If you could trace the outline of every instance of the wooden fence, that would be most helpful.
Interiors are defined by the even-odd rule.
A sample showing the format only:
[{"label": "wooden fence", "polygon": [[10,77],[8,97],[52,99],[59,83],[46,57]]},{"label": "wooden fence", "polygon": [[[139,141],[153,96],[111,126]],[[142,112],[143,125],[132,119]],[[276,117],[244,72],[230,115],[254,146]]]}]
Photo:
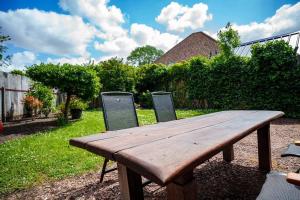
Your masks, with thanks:
[{"label": "wooden fence", "polygon": [[[31,84],[31,80],[28,78],[24,76],[17,75],[13,75],[9,73],[3,72],[0,71],[0,113],[0,117],[3,122],[15,119],[19,119],[23,117],[26,113],[26,111],[24,107],[23,98],[24,98],[26,93],[29,89]],[[61,103],[64,99],[64,95],[56,93],[55,93],[57,97],[56,96],[55,103],[56,105]]]}]

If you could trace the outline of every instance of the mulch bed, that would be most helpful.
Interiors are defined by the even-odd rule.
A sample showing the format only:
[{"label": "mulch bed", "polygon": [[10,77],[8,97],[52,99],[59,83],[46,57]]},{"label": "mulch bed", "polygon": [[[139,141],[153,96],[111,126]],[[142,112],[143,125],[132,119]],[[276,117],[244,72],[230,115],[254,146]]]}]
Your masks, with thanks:
[{"label": "mulch bed", "polygon": [[5,141],[28,135],[35,134],[38,132],[49,130],[57,127],[56,118],[54,117],[51,117],[47,118],[35,118],[37,119],[33,120],[30,118],[19,120],[4,123],[4,132],[0,133],[0,144],[4,143]]},{"label": "mulch bed", "polygon": [[[198,199],[256,199],[265,180],[265,173],[258,171],[257,142],[256,134],[251,134],[234,145],[235,155],[235,160],[229,164],[222,160],[222,154],[217,155],[208,161],[197,167],[194,172],[197,185],[197,195]],[[91,173],[54,182],[47,183],[27,190],[19,191],[6,195],[3,199],[91,199],[120,199],[119,185],[117,179],[117,172],[112,172],[106,176],[103,183],[99,183],[99,173]],[[271,126],[272,158],[273,166],[274,170],[284,171],[282,172],[296,171],[300,166],[300,159],[289,157],[281,158],[280,155],[288,145],[296,139],[300,139],[300,120],[288,119],[283,118],[275,121]],[[166,199],[166,193],[165,188],[160,187],[155,184],[151,184],[144,189],[145,199]]]}]

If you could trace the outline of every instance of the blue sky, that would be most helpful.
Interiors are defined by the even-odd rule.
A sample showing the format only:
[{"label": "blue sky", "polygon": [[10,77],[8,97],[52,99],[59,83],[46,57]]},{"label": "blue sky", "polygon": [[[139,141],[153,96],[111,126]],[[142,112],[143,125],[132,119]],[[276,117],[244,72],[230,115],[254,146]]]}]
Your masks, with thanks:
[{"label": "blue sky", "polygon": [[99,61],[115,56],[126,58],[130,51],[139,46],[149,44],[166,51],[193,32],[202,31],[215,37],[217,32],[229,22],[234,23],[234,28],[238,30],[243,42],[283,33],[300,31],[300,2],[296,1],[266,0],[206,0],[202,1],[188,0],[175,1],[163,0],[156,1],[150,0],[137,1],[133,0],[50,0],[0,0],[0,23],[2,33],[10,35],[12,39],[7,45],[9,49],[7,53],[13,56],[11,69],[16,68],[22,69],[24,66],[39,62],[82,63],[92,60]]}]

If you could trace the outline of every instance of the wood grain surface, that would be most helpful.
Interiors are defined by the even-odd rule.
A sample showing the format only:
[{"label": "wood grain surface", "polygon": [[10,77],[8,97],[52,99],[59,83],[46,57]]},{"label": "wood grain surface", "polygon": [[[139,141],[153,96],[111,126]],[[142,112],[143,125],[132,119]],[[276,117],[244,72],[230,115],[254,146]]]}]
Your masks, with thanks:
[{"label": "wood grain surface", "polygon": [[[70,144],[87,150],[110,159],[114,160],[141,175],[161,185],[166,185],[203,162],[221,151],[226,150],[226,158],[229,162],[233,157],[233,152],[230,146],[244,137],[256,130],[267,126],[271,121],[284,115],[284,113],[279,111],[224,111],[186,119],[178,120],[122,130],[108,132],[103,134],[98,134],[79,138],[71,139]],[[263,133],[267,131],[262,131],[262,138],[264,139]]]}]

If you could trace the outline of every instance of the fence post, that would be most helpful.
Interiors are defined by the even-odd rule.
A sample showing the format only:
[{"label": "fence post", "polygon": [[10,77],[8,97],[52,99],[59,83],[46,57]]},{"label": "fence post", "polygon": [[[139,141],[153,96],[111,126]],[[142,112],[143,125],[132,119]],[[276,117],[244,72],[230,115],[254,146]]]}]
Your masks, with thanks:
[{"label": "fence post", "polygon": [[2,113],[1,114],[2,122],[5,122],[6,121],[6,117],[5,102],[5,89],[3,86],[1,89],[1,101]]}]

